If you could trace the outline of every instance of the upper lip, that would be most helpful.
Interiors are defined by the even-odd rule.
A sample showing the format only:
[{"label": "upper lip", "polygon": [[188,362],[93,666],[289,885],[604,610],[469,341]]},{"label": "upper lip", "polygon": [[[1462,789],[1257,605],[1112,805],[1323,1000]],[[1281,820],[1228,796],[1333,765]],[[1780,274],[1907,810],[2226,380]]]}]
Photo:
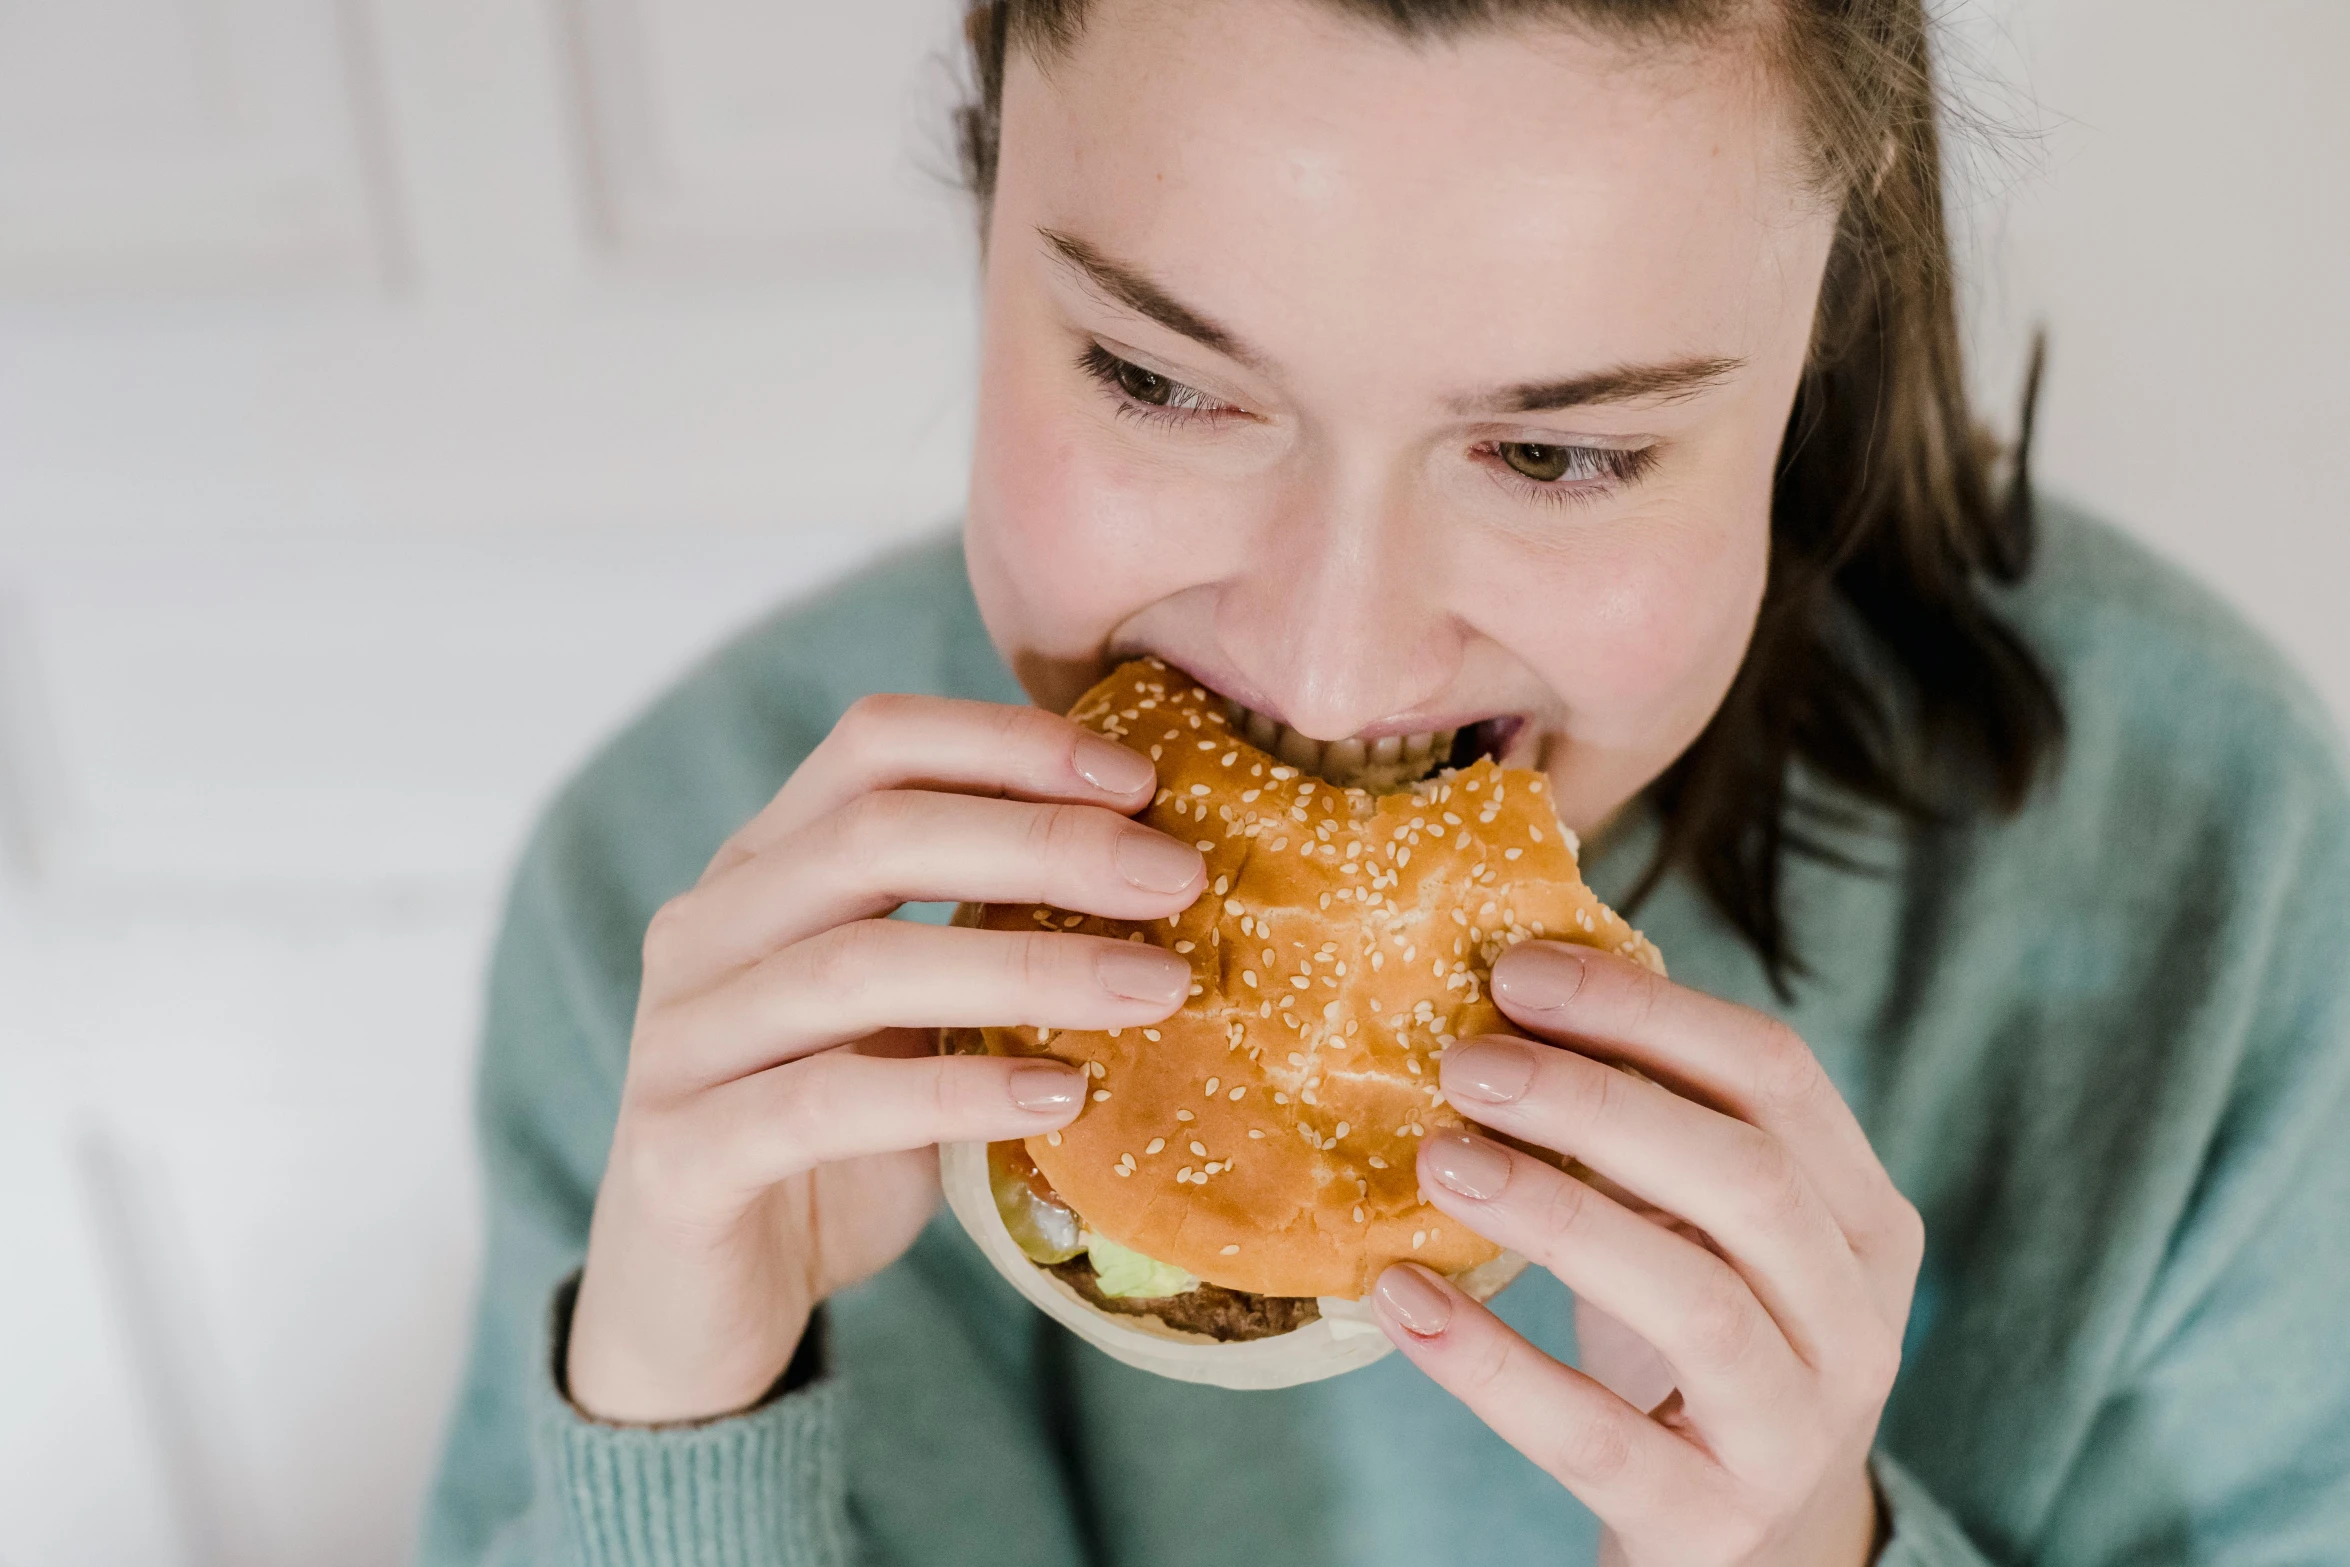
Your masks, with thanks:
[{"label": "upper lip", "polygon": [[[1440,710],[1434,713],[1410,713],[1384,718],[1343,736],[1312,737],[1325,743],[1341,739],[1356,739],[1369,743],[1386,738],[1463,729],[1488,720],[1523,716],[1512,712],[1488,710],[1458,710],[1451,716]],[[1215,695],[1260,714],[1284,727],[1296,727],[1279,705],[1232,673],[1204,674],[1154,653]]]}]

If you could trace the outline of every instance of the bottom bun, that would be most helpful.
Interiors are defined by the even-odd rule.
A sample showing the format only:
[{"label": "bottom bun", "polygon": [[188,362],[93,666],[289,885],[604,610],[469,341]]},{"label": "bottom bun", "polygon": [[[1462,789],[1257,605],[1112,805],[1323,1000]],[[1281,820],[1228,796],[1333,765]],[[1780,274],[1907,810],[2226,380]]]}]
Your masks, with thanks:
[{"label": "bottom bun", "polygon": [[[1363,1301],[1321,1297],[1321,1317],[1280,1336],[1229,1343],[1168,1327],[1156,1318],[1105,1311],[1089,1302],[1067,1283],[1029,1260],[1005,1226],[993,1197],[985,1142],[942,1143],[938,1173],[948,1206],[985,1257],[1026,1299],[1081,1338],[1122,1363],[1172,1379],[1238,1390],[1274,1389],[1320,1380],[1368,1365],[1390,1354],[1394,1347]],[[1525,1258],[1506,1250],[1497,1257],[1453,1276],[1452,1283],[1479,1302],[1492,1299],[1525,1268]]]}]

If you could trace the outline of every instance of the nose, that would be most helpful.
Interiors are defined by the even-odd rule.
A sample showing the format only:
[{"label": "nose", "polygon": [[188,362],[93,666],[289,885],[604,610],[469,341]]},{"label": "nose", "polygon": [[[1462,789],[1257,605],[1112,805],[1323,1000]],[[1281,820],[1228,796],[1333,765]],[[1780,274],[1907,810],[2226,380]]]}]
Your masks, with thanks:
[{"label": "nose", "polygon": [[1278,717],[1313,739],[1349,737],[1374,722],[1413,710],[1441,694],[1457,672],[1462,643],[1460,627],[1443,602],[1443,563],[1429,549],[1435,531],[1416,516],[1408,501],[1368,488],[1350,498],[1325,485],[1317,495],[1294,494],[1258,533],[1253,549],[1219,594],[1217,635],[1232,663],[1277,705]]}]

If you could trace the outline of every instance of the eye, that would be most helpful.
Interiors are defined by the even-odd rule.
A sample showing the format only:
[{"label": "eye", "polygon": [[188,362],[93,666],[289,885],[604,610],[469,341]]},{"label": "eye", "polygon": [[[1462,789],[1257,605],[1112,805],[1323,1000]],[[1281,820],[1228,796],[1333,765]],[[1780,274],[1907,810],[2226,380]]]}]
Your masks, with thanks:
[{"label": "eye", "polygon": [[1078,356],[1078,368],[1116,397],[1115,412],[1155,422],[1182,422],[1240,412],[1194,388],[1114,354],[1093,342]]},{"label": "eye", "polygon": [[1654,447],[1622,448],[1553,443],[1497,442],[1489,449],[1520,481],[1517,487],[1534,498],[1553,503],[1592,499],[1635,481],[1656,463]]}]

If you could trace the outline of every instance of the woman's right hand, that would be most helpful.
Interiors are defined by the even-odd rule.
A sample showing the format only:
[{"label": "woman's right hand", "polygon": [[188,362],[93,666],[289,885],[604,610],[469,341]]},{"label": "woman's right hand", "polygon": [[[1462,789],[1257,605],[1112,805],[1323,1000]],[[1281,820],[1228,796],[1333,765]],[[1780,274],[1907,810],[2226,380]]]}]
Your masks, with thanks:
[{"label": "woman's right hand", "polygon": [[1065,1124],[1081,1106],[1085,1080],[1056,1062],[932,1054],[934,1027],[1024,1024],[1085,1029],[1148,1025],[1176,1011],[1192,983],[1184,961],[1157,948],[1073,933],[942,928],[884,918],[907,901],[1037,902],[1118,919],[1160,919],[1186,908],[1201,892],[1205,869],[1196,850],[1125,818],[1151,801],[1156,777],[1147,759],[1044,711],[934,698],[889,695],[857,702],[760,814],[723,845],[695,887],[659,909],[646,933],[640,998],[614,1139],[593,1216],[565,1366],[572,1401],[610,1423],[650,1423],[718,1416],[751,1406],[781,1377],[818,1301],[888,1265],[910,1244],[936,1205],[935,1143],[1025,1137]]}]

